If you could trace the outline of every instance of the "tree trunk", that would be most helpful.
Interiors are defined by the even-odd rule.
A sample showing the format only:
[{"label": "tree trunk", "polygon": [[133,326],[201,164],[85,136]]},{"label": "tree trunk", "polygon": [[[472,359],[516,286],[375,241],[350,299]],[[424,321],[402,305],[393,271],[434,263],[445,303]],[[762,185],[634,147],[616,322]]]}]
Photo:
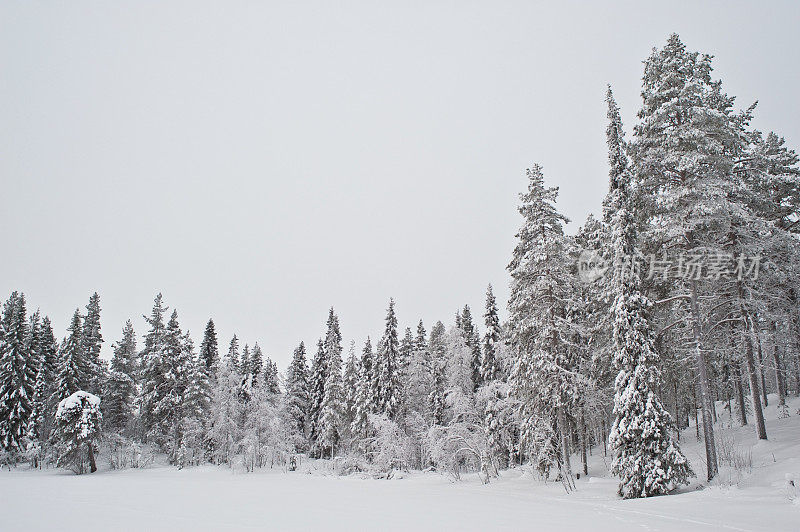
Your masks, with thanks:
[{"label": "tree trunk", "polygon": [[587,441],[586,429],[583,412],[581,413],[580,420],[579,434],[581,451],[581,458],[583,471],[584,475],[588,475]]},{"label": "tree trunk", "polygon": [[700,428],[700,424],[698,416],[698,408],[697,399],[698,393],[695,389],[694,406],[693,410],[695,419],[696,435],[697,442],[701,441]]},{"label": "tree trunk", "polygon": [[601,428],[603,445],[604,457],[607,457],[607,434],[606,421],[604,417],[601,421]]},{"label": "tree trunk", "polygon": [[705,354],[702,347],[702,339],[701,320],[697,292],[697,281],[691,280],[691,308],[693,319],[693,334],[695,345],[695,355],[700,383],[701,407],[703,422],[703,431],[706,454],[706,460],[708,471],[707,480],[711,480],[718,474],[718,464],[715,444],[712,411],[711,398]]},{"label": "tree trunk", "polygon": [[569,441],[569,433],[566,414],[564,406],[559,406],[557,411],[559,430],[561,437],[561,448],[563,464],[562,474],[566,477],[564,480],[566,486],[574,486],[573,482],[570,458]]},{"label": "tree trunk", "polygon": [[758,317],[757,315],[752,318],[756,321],[752,325],[752,330],[755,336],[757,349],[757,364],[758,374],[760,382],[763,406],[768,407],[768,400],[766,387],[766,383],[764,363],[762,353],[762,346],[760,332],[760,328],[758,324]]},{"label": "tree trunk", "polygon": [[87,443],[88,451],[88,457],[90,465],[90,473],[93,473],[97,471],[97,467],[93,450],[93,444],[91,441]]},{"label": "tree trunk", "polygon": [[796,358],[797,358],[795,372],[795,380],[796,384],[795,395],[800,397],[800,351],[798,351]]},{"label": "tree trunk", "polygon": [[746,332],[745,336],[746,358],[747,367],[751,390],[751,394],[756,422],[756,430],[759,439],[767,439],[765,424],[760,398],[759,381],[754,360],[753,329],[752,322],[747,314],[746,310],[743,310],[743,315],[745,320]]},{"label": "tree trunk", "polygon": [[679,407],[678,384],[676,379],[673,383],[674,395],[674,411],[676,430],[676,441],[680,441],[681,427],[681,421],[679,417]]},{"label": "tree trunk", "polygon": [[785,383],[783,378],[784,374],[782,367],[779,346],[780,341],[779,338],[777,324],[773,322],[773,349],[772,351],[775,370],[776,386],[778,397],[779,405],[784,406],[786,403],[786,396]]},{"label": "tree trunk", "polygon": [[740,365],[738,361],[732,361],[732,371],[735,388],[735,393],[737,405],[740,415],[740,421],[742,426],[746,426],[748,422],[746,412],[746,407],[744,395],[744,391],[742,382]]}]

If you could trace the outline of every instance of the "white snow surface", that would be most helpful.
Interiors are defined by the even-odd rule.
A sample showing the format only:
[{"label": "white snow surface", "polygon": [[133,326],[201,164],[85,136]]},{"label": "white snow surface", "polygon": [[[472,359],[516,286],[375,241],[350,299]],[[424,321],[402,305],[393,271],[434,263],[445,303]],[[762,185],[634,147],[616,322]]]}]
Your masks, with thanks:
[{"label": "white snow surface", "polygon": [[703,448],[696,440],[693,426],[682,433],[681,444],[699,477],[689,486],[669,496],[623,501],[616,496],[616,480],[606,472],[610,461],[597,446],[589,463],[590,475],[577,481],[578,491],[567,495],[559,483],[542,484],[523,469],[507,471],[488,485],[482,485],[474,474],[455,484],[437,473],[414,472],[391,480],[381,480],[266,470],[248,474],[212,466],[180,470],[170,467],[101,472],[78,476],[67,471],[18,469],[0,472],[0,530],[439,530],[593,530],[679,530],[800,531],[800,492],[789,483],[800,477],[800,400],[790,401],[791,418],[778,420],[774,397],[765,413],[770,441],[757,441],[753,425],[738,427],[725,412],[715,428],[725,447],[743,456],[752,454],[752,469],[741,471],[723,464],[718,478],[710,487],[704,483]]}]

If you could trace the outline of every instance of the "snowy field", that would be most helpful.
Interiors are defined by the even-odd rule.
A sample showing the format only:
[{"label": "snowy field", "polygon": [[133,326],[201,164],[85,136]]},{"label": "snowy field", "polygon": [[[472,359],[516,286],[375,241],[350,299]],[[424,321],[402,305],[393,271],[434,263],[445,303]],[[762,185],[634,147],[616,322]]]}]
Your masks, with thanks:
[{"label": "snowy field", "polygon": [[757,443],[752,426],[728,428],[727,413],[716,427],[722,445],[740,458],[752,454],[752,467],[739,471],[725,464],[715,485],[699,489],[703,477],[702,450],[691,427],[682,434],[683,448],[699,476],[692,485],[674,495],[642,500],[620,501],[615,495],[616,482],[608,476],[602,451],[595,447],[590,462],[590,476],[579,479],[577,492],[566,495],[559,483],[542,484],[522,470],[507,471],[489,485],[482,485],[474,475],[455,483],[435,473],[414,473],[394,480],[376,480],[352,477],[343,478],[273,470],[247,474],[210,466],[181,470],[169,467],[155,467],[143,470],[107,471],[81,476],[58,470],[33,471],[22,468],[0,473],[0,530],[218,530],[222,529],[301,530],[321,529],[348,530],[729,530],[800,531],[800,504],[795,497],[799,494],[786,479],[800,479],[800,400],[790,402],[791,418],[778,420],[773,400],[766,411],[770,441]]}]

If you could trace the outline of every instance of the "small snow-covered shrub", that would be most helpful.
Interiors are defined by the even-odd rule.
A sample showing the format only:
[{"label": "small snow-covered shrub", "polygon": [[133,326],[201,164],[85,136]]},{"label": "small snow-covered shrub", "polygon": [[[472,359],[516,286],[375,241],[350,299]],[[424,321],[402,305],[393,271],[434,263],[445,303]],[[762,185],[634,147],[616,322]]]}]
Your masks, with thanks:
[{"label": "small snow-covered shrub", "polygon": [[361,444],[367,451],[367,455],[371,463],[370,471],[374,474],[387,474],[394,469],[400,469],[407,470],[414,460],[415,456],[415,449],[412,441],[399,426],[385,415],[369,414],[368,421],[374,436],[365,439]]},{"label": "small snow-covered shrub", "polygon": [[77,474],[85,473],[88,467],[89,473],[97,470],[95,458],[95,446],[100,437],[102,415],[100,409],[100,398],[87,392],[79,390],[61,401],[58,406],[56,416],[56,425],[53,435],[58,455],[57,466],[70,468]]},{"label": "small snow-covered shrub", "polygon": [[10,471],[12,466],[16,466],[17,460],[16,453],[4,449],[0,449],[0,467],[7,467]]},{"label": "small snow-covered shrub", "polygon": [[447,425],[434,425],[428,432],[427,438],[432,460],[437,469],[444,470],[455,480],[460,480],[461,471],[475,471],[479,473],[483,482],[488,483],[491,476],[497,476],[497,469],[492,459],[482,419],[470,397],[457,390],[451,390],[446,397],[451,413],[451,419]]},{"label": "small snow-covered shrub", "polygon": [[736,442],[731,434],[721,431],[717,439],[717,453],[720,463],[730,466],[736,471],[742,473],[751,473],[753,466],[752,451],[749,449],[743,449]]},{"label": "small snow-covered shrub", "polygon": [[41,442],[36,439],[27,439],[25,446],[25,450],[23,454],[24,459],[30,464],[32,468],[40,468],[44,460],[46,451]]},{"label": "small snow-covered shrub", "polygon": [[182,420],[181,425],[182,438],[176,454],[176,465],[180,468],[187,466],[192,466],[199,465],[206,460],[207,442],[205,436],[206,432],[202,422],[197,417],[193,417]]},{"label": "small snow-covered shrub", "polygon": [[333,461],[333,472],[338,476],[345,476],[357,473],[362,473],[369,470],[369,466],[363,458],[357,455],[352,454],[347,456],[336,457]]},{"label": "small snow-covered shrub", "polygon": [[715,483],[719,485],[738,485],[744,476],[752,472],[753,466],[752,450],[748,448],[743,450],[742,446],[737,444],[735,438],[729,433],[721,430],[717,436],[717,454],[720,465],[728,467],[720,471],[720,475],[715,479]]},{"label": "small snow-covered shrub", "polygon": [[109,464],[112,469],[118,470],[130,468],[146,468],[152,463],[155,457],[155,453],[153,449],[149,447],[144,451],[141,444],[124,436],[117,432],[105,433],[104,435],[102,448],[107,452]]}]

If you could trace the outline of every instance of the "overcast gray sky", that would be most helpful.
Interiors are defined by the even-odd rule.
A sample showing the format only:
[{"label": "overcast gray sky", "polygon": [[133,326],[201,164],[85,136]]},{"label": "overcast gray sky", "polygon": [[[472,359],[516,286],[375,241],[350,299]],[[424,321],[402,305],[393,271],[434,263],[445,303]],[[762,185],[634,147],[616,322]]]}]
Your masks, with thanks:
[{"label": "overcast gray sky", "polygon": [[715,74],[743,106],[760,99],[755,126],[784,135],[793,147],[800,145],[800,44],[800,3],[794,2],[603,2],[403,2],[391,8],[388,2],[49,2],[7,0],[0,3],[0,291],[4,300],[13,289],[25,291],[30,305],[50,315],[60,338],[76,305],[84,307],[91,292],[100,292],[106,355],[129,317],[140,335],[154,296],[160,290],[198,342],[209,316],[217,323],[222,352],[235,331],[245,343],[258,341],[283,370],[299,340],[312,345],[323,332],[329,306],[337,308],[346,342],[380,335],[389,297],[395,297],[401,326],[451,319],[466,302],[481,316],[486,285],[491,282],[504,306],[508,290],[507,264],[518,224],[517,194],[526,187],[524,168],[539,161],[550,183],[561,187],[560,207],[578,225],[591,212],[598,213],[606,185],[604,84],[613,84],[629,132],[638,108],[642,61],[675,30],[691,49],[715,54]]}]

